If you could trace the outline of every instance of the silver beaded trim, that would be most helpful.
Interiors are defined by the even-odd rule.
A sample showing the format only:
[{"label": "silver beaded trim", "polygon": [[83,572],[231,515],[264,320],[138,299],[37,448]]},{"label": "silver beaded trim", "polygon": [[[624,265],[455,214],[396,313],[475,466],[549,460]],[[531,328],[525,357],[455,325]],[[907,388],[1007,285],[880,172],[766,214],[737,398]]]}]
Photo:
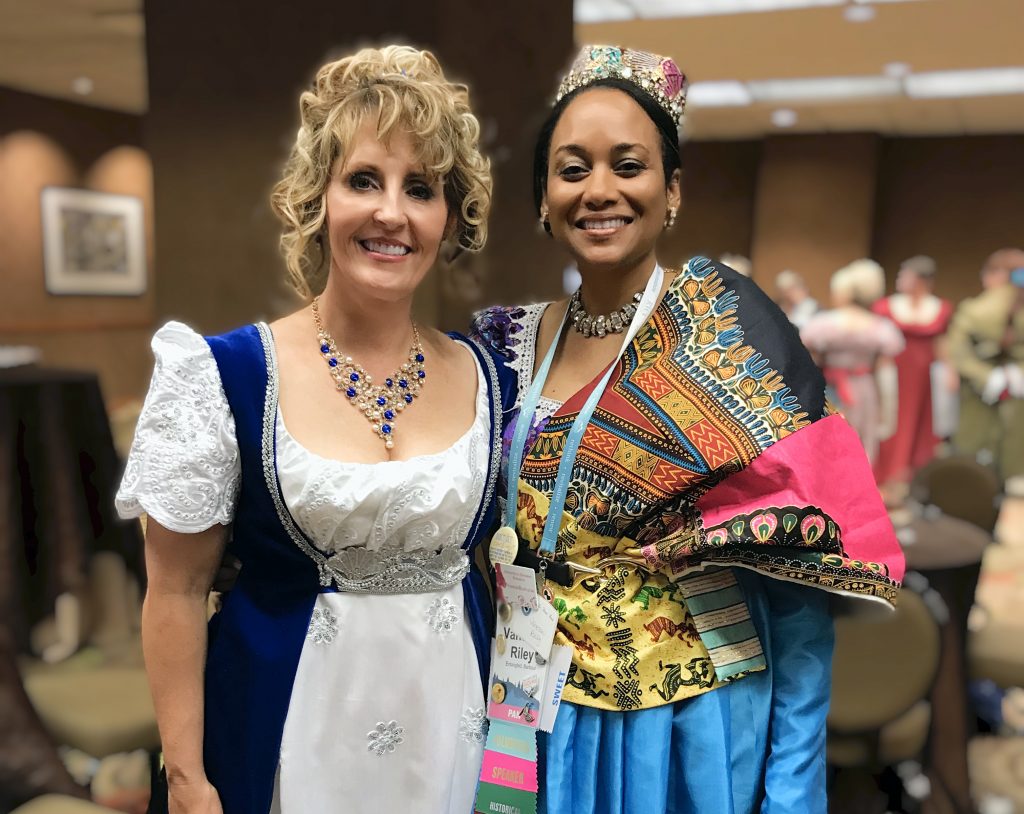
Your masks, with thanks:
[{"label": "silver beaded trim", "polygon": [[459,584],[468,572],[470,567],[467,553],[457,545],[449,545],[436,552],[424,550],[386,554],[363,547],[348,547],[328,557],[313,547],[298,527],[283,501],[276,468],[276,419],[279,397],[279,382],[276,352],[271,331],[265,323],[258,323],[257,327],[264,350],[267,373],[267,380],[262,431],[262,466],[267,487],[282,525],[289,537],[317,565],[321,587],[329,587],[333,584],[340,591],[356,593],[387,594],[430,593]]},{"label": "silver beaded trim", "polygon": [[[479,351],[479,357],[483,359],[486,371],[490,381],[491,405],[491,457],[487,481],[481,503],[481,508],[488,506],[493,498],[498,480],[502,450],[502,408],[500,387],[497,369],[491,355],[478,343],[472,339],[468,339]],[[473,539],[477,534],[480,524],[485,521],[485,514],[482,510],[468,539]]]},{"label": "silver beaded trim", "polygon": [[486,711],[484,707],[466,708],[461,717],[459,731],[461,739],[469,745],[481,745],[485,743],[487,732],[487,724]]},{"label": "silver beaded trim", "polygon": [[307,631],[307,637],[316,645],[329,644],[333,642],[338,632],[338,619],[329,608],[323,608],[315,607],[312,612],[310,621]]},{"label": "silver beaded trim", "polygon": [[381,757],[395,752],[398,747],[404,742],[405,728],[398,725],[397,721],[392,720],[388,722],[381,721],[377,723],[374,729],[367,733],[367,750]]}]

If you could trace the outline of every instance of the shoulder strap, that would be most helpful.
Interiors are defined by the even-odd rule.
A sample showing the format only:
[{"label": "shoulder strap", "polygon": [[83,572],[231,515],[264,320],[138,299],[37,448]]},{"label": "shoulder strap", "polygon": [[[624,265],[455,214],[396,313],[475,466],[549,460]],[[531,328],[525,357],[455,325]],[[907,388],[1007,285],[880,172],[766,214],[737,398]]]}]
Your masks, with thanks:
[{"label": "shoulder strap", "polygon": [[448,335],[453,339],[467,346],[476,358],[485,376],[488,398],[490,437],[490,451],[483,495],[464,547],[471,548],[475,546],[490,527],[501,457],[503,422],[502,388],[497,366],[490,353],[474,339],[468,339],[459,333],[453,332]]},{"label": "shoulder strap", "polygon": [[221,379],[236,425],[236,433],[240,444],[258,443],[261,436],[268,371],[264,348],[256,326],[248,325],[227,333],[206,338],[218,366]]}]

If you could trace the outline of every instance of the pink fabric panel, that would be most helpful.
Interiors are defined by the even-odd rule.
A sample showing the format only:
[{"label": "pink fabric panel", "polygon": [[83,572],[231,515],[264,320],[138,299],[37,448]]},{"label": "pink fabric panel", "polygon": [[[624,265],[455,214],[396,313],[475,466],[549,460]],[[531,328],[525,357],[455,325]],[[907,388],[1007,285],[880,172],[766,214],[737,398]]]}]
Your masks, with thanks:
[{"label": "pink fabric panel", "polygon": [[706,530],[723,525],[736,516],[771,507],[798,506],[816,506],[833,518],[841,528],[843,547],[847,558],[887,565],[890,578],[901,581],[905,571],[904,557],[877,489],[870,465],[855,432],[841,416],[833,415],[815,422],[770,447],[739,473],[730,476],[704,495],[697,503]]}]

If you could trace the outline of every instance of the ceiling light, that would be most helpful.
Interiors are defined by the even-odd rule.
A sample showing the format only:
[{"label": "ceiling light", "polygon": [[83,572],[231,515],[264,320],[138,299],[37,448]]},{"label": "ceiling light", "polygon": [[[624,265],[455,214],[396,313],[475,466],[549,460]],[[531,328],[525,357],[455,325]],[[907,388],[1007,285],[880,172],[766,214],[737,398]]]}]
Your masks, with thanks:
[{"label": "ceiling light", "polygon": [[94,90],[94,83],[91,78],[84,76],[80,76],[71,81],[71,87],[74,92],[80,95],[88,95]]},{"label": "ceiling light", "polygon": [[796,111],[788,108],[780,108],[772,112],[771,117],[772,124],[779,128],[788,128],[793,126],[797,123],[798,117]]},{"label": "ceiling light", "polygon": [[748,82],[748,86],[754,99],[759,102],[795,102],[832,101],[862,98],[873,98],[900,95],[902,88],[899,80],[880,76],[867,76],[863,77],[819,77],[804,79],[769,80]]},{"label": "ceiling light", "polygon": [[636,4],[640,16],[653,18],[724,15],[731,14],[787,10],[813,7],[841,5],[844,0],[644,0]]},{"label": "ceiling light", "polygon": [[872,21],[876,15],[875,9],[867,5],[857,4],[848,6],[844,9],[843,14],[845,19],[850,22],[856,22],[858,23]]},{"label": "ceiling light", "polygon": [[697,82],[690,85],[687,92],[686,105],[696,107],[716,107],[745,106],[751,104],[753,100],[750,92],[745,84],[734,80],[728,81],[717,81]]},{"label": "ceiling light", "polygon": [[575,0],[573,7],[573,18],[575,23],[597,23],[633,19],[638,16],[634,8],[628,3],[617,0]]},{"label": "ceiling light", "polygon": [[908,63],[896,61],[888,63],[883,67],[883,74],[888,77],[898,79],[907,76],[911,71],[911,67]]},{"label": "ceiling light", "polygon": [[[574,0],[574,20],[578,23],[596,23],[617,20],[644,18],[651,19],[702,16],[716,16],[747,13],[789,11],[802,9],[848,5],[847,0]],[[864,3],[897,2],[915,2],[920,0],[854,0],[858,8],[864,8]],[[854,11],[852,15],[866,14],[869,18],[875,16],[872,8],[865,11]]]},{"label": "ceiling light", "polygon": [[1024,67],[981,69],[955,71],[943,71],[912,74],[904,79],[905,93],[912,98],[947,98],[1013,94],[1024,93]]}]

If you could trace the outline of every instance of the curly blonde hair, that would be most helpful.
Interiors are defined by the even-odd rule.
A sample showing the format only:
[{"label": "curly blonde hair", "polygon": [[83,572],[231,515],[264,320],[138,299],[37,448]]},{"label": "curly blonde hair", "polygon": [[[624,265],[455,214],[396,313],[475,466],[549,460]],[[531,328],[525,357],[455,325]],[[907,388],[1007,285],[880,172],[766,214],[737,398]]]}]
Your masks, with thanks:
[{"label": "curly blonde hair", "polygon": [[448,81],[432,53],[394,44],[380,49],[368,48],[321,67],[311,89],[300,96],[300,128],[281,177],[271,193],[271,207],[284,226],[280,242],[291,285],[305,298],[323,290],[329,265],[329,247],[324,231],[326,216],[326,194],[336,160],[345,155],[358,128],[368,115],[376,116],[377,136],[385,145],[395,132],[407,133],[428,178],[442,179],[445,199],[457,222],[450,238],[463,250],[477,251],[485,245],[492,187],[489,161],[479,153],[480,124],[469,108],[467,87]]}]

